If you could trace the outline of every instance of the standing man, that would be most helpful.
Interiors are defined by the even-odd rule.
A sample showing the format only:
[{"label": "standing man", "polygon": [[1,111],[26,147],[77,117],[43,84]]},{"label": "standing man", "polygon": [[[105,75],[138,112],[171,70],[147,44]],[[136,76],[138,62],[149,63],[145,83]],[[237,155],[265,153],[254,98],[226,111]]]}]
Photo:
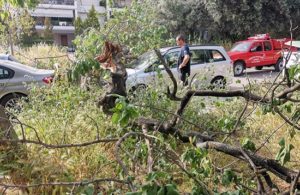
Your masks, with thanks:
[{"label": "standing man", "polygon": [[187,86],[188,84],[188,76],[190,76],[190,62],[191,54],[189,48],[190,47],[186,44],[185,39],[183,35],[178,35],[176,38],[176,42],[177,44],[181,49],[177,64],[180,77],[180,79],[183,83],[183,86]]}]

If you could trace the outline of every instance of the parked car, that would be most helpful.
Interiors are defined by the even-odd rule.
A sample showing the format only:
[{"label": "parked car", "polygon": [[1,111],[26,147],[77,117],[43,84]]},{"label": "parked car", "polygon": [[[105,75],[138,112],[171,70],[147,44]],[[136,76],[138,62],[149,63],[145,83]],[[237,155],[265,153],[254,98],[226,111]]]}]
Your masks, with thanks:
[{"label": "parked car", "polygon": [[[191,74],[189,79],[191,82],[191,78],[201,76],[199,77],[205,78],[206,82],[213,87],[218,88],[224,88],[226,84],[226,78],[230,76],[230,72],[232,67],[231,61],[225,50],[222,46],[212,45],[196,45],[194,46],[190,46],[191,58]],[[162,75],[163,79],[167,79],[170,81],[166,72],[157,57],[154,51],[150,51],[145,53],[132,63],[133,68],[127,69],[128,77],[126,84],[128,89],[135,89],[141,86],[145,87],[146,86],[157,83],[157,76]],[[180,51],[180,47],[169,47],[160,49],[161,53],[165,59],[175,77],[178,81],[177,61]],[[200,88],[205,81],[203,80],[198,80],[194,78],[192,85],[196,87],[196,88]]]},{"label": "parked car", "polygon": [[290,56],[289,60],[286,63],[286,59],[288,55],[288,52],[284,52],[285,59],[284,57],[283,60],[283,64],[286,64],[286,68],[288,69],[294,66],[300,66],[300,41],[292,41],[292,44],[291,42],[287,42],[286,45],[292,45],[292,46],[297,48],[297,51],[293,51]]},{"label": "parked car", "polygon": [[24,65],[20,63],[8,60],[0,60],[0,104],[5,107],[11,106],[15,103],[17,99],[28,96],[29,90],[28,86],[31,84],[36,84],[39,86],[44,86],[49,84],[52,82],[54,75],[54,70],[48,70],[38,69],[28,66]]},{"label": "parked car", "polygon": [[[283,44],[291,39],[286,38],[282,39],[271,39],[269,34],[260,34],[253,37],[250,37],[246,40],[237,42],[233,47],[228,53],[228,54],[233,62],[233,68],[234,76],[238,76],[242,75],[245,69],[248,68],[254,67],[258,70],[260,70],[265,66],[275,66],[275,71],[279,71],[283,69],[283,65],[281,49],[289,47]],[[296,48],[291,48],[294,49]]]}]

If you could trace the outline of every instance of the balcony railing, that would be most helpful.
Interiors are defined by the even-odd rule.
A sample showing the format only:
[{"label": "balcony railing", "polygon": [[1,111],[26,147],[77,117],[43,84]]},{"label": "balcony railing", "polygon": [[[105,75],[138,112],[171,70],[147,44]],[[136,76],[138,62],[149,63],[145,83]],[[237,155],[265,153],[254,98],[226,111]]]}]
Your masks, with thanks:
[{"label": "balcony railing", "polygon": [[43,0],[39,3],[43,4],[47,4],[60,5],[74,5],[74,0]]},{"label": "balcony railing", "polygon": [[[51,21],[51,25],[54,26],[74,26],[73,22],[61,21]],[[45,25],[44,22],[38,21],[40,22],[36,22],[36,25],[40,26],[44,26]]]},{"label": "balcony railing", "polygon": [[112,6],[111,4],[112,8],[123,8],[131,4],[129,3],[131,2],[129,2],[125,0],[116,0],[112,1]]}]

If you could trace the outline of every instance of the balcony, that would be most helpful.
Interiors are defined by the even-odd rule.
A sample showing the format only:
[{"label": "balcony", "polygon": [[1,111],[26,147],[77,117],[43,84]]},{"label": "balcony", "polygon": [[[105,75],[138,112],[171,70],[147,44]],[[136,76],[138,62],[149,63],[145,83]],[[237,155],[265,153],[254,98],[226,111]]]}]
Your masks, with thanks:
[{"label": "balcony", "polygon": [[126,6],[130,6],[131,2],[131,0],[115,0],[113,1],[111,6],[113,7],[111,8],[116,8],[120,9],[121,8],[125,8]]},{"label": "balcony", "polygon": [[61,5],[74,5],[74,0],[41,0],[40,3],[41,4],[46,4]]},{"label": "balcony", "polygon": [[[75,27],[73,26],[53,26],[52,31],[54,33],[74,33],[75,31]],[[38,25],[38,23],[35,27],[36,31],[39,32],[43,32],[46,28],[46,27],[42,25]]]}]

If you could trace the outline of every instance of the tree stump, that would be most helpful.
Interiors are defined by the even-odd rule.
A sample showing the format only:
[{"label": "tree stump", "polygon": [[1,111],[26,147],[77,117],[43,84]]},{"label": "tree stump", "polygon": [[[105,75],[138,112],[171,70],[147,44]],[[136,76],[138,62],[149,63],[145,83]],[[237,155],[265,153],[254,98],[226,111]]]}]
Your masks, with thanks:
[{"label": "tree stump", "polygon": [[114,44],[110,42],[106,41],[104,46],[103,53],[95,58],[101,63],[101,68],[108,70],[110,70],[111,74],[111,87],[110,91],[105,94],[104,97],[101,98],[98,103],[98,107],[102,107],[102,110],[107,114],[112,114],[111,109],[115,107],[115,102],[118,97],[116,95],[122,96],[126,97],[127,93],[126,92],[126,85],[127,73],[123,62],[124,60],[123,56],[124,57],[121,46],[117,44]]}]

